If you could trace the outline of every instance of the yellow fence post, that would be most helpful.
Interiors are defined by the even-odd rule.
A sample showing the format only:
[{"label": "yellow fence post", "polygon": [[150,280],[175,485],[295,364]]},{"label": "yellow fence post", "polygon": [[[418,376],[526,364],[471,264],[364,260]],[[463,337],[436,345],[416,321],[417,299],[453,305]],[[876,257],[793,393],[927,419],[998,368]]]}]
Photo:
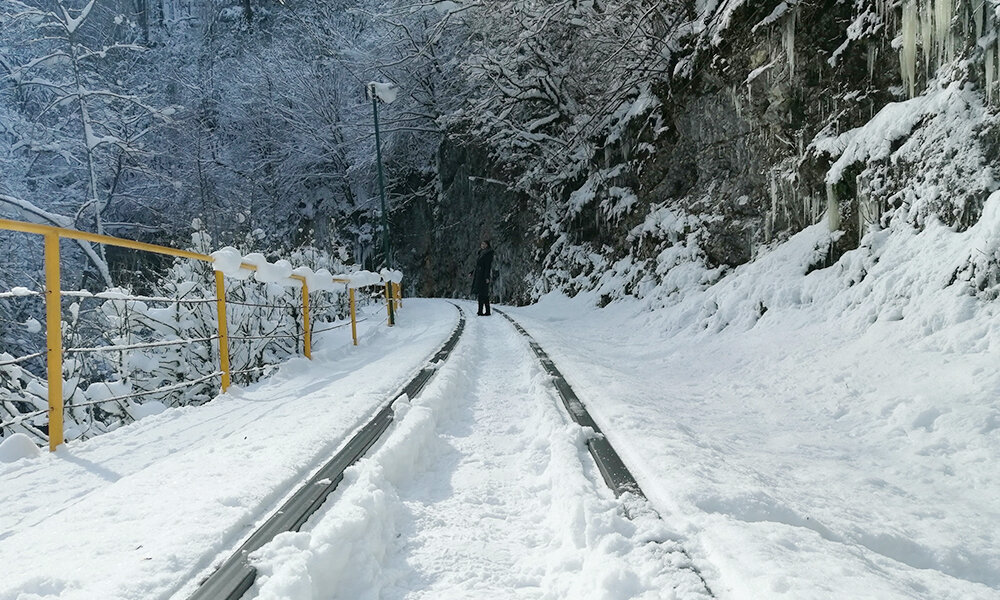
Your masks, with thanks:
[{"label": "yellow fence post", "polygon": [[391,283],[387,281],[385,285],[385,289],[384,296],[385,294],[387,312],[388,320],[387,322],[390,327],[393,325],[392,320],[393,313],[391,304],[391,300],[390,289]]},{"label": "yellow fence post", "polygon": [[303,326],[304,334],[304,345],[303,352],[306,357],[311,359],[311,332],[310,325],[309,302],[309,288],[304,278],[302,281]]},{"label": "yellow fence post", "polygon": [[215,280],[216,284],[219,342],[220,367],[222,372],[221,387],[222,392],[226,392],[231,383],[230,372],[230,364],[225,294],[224,279],[224,274],[220,271],[215,271]]},{"label": "yellow fence post", "polygon": [[64,440],[63,421],[62,356],[61,321],[60,258],[59,235],[54,233],[44,233],[44,255],[46,306],[47,366],[49,411],[48,416],[48,430],[50,451],[54,451]]},{"label": "yellow fence post", "polygon": [[356,347],[358,345],[356,312],[355,293],[355,288],[351,287],[349,291],[350,312],[353,343]]}]

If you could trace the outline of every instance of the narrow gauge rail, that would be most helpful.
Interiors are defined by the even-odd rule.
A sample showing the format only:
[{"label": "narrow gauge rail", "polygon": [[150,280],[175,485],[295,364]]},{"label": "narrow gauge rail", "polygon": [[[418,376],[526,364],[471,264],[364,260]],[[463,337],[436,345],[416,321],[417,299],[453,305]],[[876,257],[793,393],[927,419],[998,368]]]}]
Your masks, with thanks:
[{"label": "narrow gauge rail", "polygon": [[[655,514],[660,519],[659,515],[650,505],[647,498],[629,469],[589,413],[588,410],[551,359],[540,345],[515,319],[505,312],[497,310],[528,341],[531,348],[546,372],[552,377],[554,385],[571,419],[579,425],[591,428],[596,435],[587,441],[587,447],[606,484],[618,498],[627,494],[635,498],[642,507],[643,512]],[[715,596],[703,575],[694,565],[689,553],[681,547],[681,551],[691,563],[690,569],[701,581],[707,594],[711,597]]]},{"label": "narrow gauge rail", "polygon": [[247,559],[248,555],[273,540],[276,535],[289,531],[298,531],[311,515],[317,511],[342,480],[344,471],[364,456],[388,428],[393,419],[393,403],[402,397],[414,398],[419,394],[437,371],[441,363],[447,359],[458,342],[465,326],[464,312],[458,306],[459,321],[449,338],[420,371],[396,394],[384,405],[368,423],[358,430],[348,443],[304,484],[214,572],[207,577],[192,596],[190,600],[239,600],[252,586],[256,578],[256,571]]}]

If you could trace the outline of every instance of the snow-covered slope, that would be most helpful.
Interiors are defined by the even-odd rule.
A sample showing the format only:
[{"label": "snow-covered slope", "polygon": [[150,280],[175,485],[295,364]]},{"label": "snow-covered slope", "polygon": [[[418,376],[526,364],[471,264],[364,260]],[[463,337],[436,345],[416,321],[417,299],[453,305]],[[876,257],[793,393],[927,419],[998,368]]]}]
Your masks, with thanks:
[{"label": "snow-covered slope", "polygon": [[988,599],[1000,596],[1000,482],[995,473],[1000,454],[999,374],[1000,336],[995,300],[1000,194],[986,202],[980,222],[963,232],[931,219],[922,230],[898,223],[889,230],[872,233],[831,267],[821,269],[831,237],[823,225],[814,226],[701,291],[692,288],[679,298],[618,301],[603,309],[594,308],[598,295],[547,296],[538,305],[514,311],[555,359],[667,519],[697,542],[694,552],[723,598]]}]

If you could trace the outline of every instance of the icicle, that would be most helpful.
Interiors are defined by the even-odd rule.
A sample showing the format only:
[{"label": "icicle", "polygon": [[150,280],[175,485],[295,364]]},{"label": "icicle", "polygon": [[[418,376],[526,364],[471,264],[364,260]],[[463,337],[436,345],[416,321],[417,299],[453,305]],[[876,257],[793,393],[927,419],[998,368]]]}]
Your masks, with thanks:
[{"label": "icicle", "polygon": [[889,19],[893,14],[893,6],[894,0],[878,0],[876,3],[876,10],[878,15],[885,21]]},{"label": "icicle", "polygon": [[[985,81],[987,102],[991,102],[993,98],[994,88],[994,84],[996,77],[996,43],[992,42],[986,46],[984,61],[985,61]],[[991,12],[987,11],[985,15],[985,26],[987,31],[992,30],[995,20]]]},{"label": "icicle", "polygon": [[795,43],[796,25],[798,10],[793,10],[789,15],[786,20],[782,38],[783,45],[786,52],[787,61],[789,69],[789,77],[793,79],[795,68]]},{"label": "icicle", "polygon": [[951,31],[951,25],[954,14],[954,4],[955,0],[935,0],[934,13],[934,33],[935,45],[937,50],[938,66],[952,60],[954,53],[954,38]]},{"label": "icicle", "polygon": [[839,204],[834,184],[828,182],[826,186],[827,198],[827,218],[830,232],[838,231],[841,226],[840,214],[839,209]]},{"label": "icicle", "polygon": [[914,97],[916,90],[916,77],[917,35],[919,27],[917,0],[906,0],[903,7],[902,38],[902,44],[900,51],[901,74],[904,87],[908,90],[909,97]]},{"label": "icicle", "polygon": [[765,236],[765,241],[769,243],[772,238],[774,226],[776,218],[778,203],[778,185],[776,171],[772,169],[768,172],[769,176],[769,193],[771,202],[771,206],[767,216]]},{"label": "icicle", "polygon": [[924,69],[928,80],[932,73],[933,56],[933,52],[935,44],[934,11],[934,0],[922,0],[920,8],[920,39],[924,61]]},{"label": "icicle", "polygon": [[992,101],[995,76],[995,46],[991,44],[986,48],[985,59],[985,81],[987,101]]},{"label": "icicle", "polygon": [[986,102],[993,102],[993,81],[996,77],[994,70],[996,63],[996,57],[993,55],[997,53],[994,45],[992,44],[986,47]]},{"label": "icicle", "polygon": [[863,237],[867,232],[869,225],[875,222],[877,216],[867,180],[863,175],[858,175],[855,180],[857,193],[858,204],[857,217],[857,229],[859,239]]},{"label": "icicle", "polygon": [[984,22],[985,0],[971,0],[972,6],[972,11],[975,29],[975,40],[977,41],[982,38],[983,34]]}]

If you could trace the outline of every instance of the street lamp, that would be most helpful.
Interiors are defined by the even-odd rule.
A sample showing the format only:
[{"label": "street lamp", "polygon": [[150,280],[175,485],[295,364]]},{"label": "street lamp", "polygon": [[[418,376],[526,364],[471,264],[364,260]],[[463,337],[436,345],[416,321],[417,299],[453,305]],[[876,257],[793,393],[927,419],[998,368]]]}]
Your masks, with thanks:
[{"label": "street lamp", "polygon": [[[395,100],[398,90],[393,84],[370,82],[367,91],[372,100],[376,150],[378,182],[381,206],[381,223],[384,259],[386,269],[392,269],[392,265],[390,239],[381,151],[379,123],[378,118],[378,104],[379,100],[388,104]],[[388,322],[391,327],[394,323],[394,301],[388,297]],[[391,289],[392,285],[387,283],[387,290]]]}]

